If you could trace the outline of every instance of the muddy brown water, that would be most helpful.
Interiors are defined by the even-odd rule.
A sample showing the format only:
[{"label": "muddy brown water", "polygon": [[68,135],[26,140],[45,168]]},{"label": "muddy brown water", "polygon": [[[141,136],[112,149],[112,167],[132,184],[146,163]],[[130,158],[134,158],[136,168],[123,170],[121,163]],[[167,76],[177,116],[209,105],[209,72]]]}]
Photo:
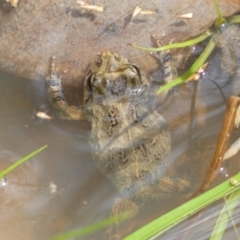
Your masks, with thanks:
[{"label": "muddy brown water", "polygon": [[[84,121],[75,122],[71,121],[62,121],[55,118],[49,121],[37,119],[34,114],[41,109],[52,115],[51,108],[47,98],[44,80],[40,75],[34,82],[17,78],[5,73],[0,74],[0,115],[0,166],[1,170],[17,160],[44,145],[48,145],[47,149],[7,175],[7,185],[0,188],[1,195],[0,202],[0,227],[1,239],[38,240],[43,240],[60,233],[90,225],[109,216],[115,199],[119,194],[109,180],[98,172],[92,160],[90,147],[88,143],[88,136],[90,129],[90,124]],[[218,52],[210,59],[209,69],[200,80],[195,93],[193,83],[189,83],[180,88],[180,93],[166,106],[158,106],[167,120],[171,131],[173,145],[169,160],[169,168],[166,174],[174,175],[186,179],[192,183],[194,192],[200,184],[212,158],[226,107],[219,91],[208,79],[219,81],[226,98],[232,94],[232,81],[233,77],[229,78],[220,68],[219,62],[220,56]],[[205,212],[201,218],[196,221],[191,219],[183,223],[158,239],[177,239],[190,229],[186,239],[207,239],[224,202],[220,201]],[[187,200],[186,196],[178,195],[166,200],[153,201],[145,204],[145,206],[134,219],[130,220],[124,228],[123,235],[147,223]],[[225,180],[229,176],[237,172],[240,167],[236,157],[222,166],[224,170],[218,176],[215,183]],[[107,239],[103,230],[98,233],[80,239]],[[193,96],[196,96],[196,104],[194,113],[191,117],[190,110]],[[49,183],[53,183],[57,186],[56,193],[51,193]],[[233,236],[233,230],[231,225],[226,233],[227,236]],[[192,132],[189,136],[189,122],[192,118],[193,122]],[[239,213],[238,209],[235,214],[237,225]],[[238,132],[234,131],[232,138],[237,138]]]}]

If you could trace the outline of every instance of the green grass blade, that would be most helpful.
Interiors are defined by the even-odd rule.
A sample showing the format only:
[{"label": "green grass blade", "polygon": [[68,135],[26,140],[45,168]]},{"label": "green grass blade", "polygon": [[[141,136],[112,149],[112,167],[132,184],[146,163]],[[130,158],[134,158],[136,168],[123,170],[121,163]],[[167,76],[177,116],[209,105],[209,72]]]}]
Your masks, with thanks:
[{"label": "green grass blade", "polygon": [[[235,191],[240,189],[240,186],[237,187],[232,185],[231,184],[229,179],[216,187],[191,200],[187,202],[167,213],[157,219],[146,225],[140,229],[123,239],[126,240],[136,240],[134,239],[143,240],[148,239],[154,236],[154,237],[158,236],[171,228],[194,214],[217,200],[225,196],[230,194]],[[240,182],[240,173],[234,176],[235,179]]]},{"label": "green grass blade", "polygon": [[191,46],[196,44],[204,40],[213,34],[209,31],[206,31],[205,33],[197,37],[187,41],[179,43],[175,43],[163,46],[159,48],[147,48],[139,46],[133,45],[132,45],[134,48],[146,51],[150,51],[155,52],[166,50],[178,48],[181,48]]},{"label": "green grass blade", "polygon": [[[226,202],[226,203],[221,212],[216,223],[212,233],[211,236],[210,240],[217,240],[222,239],[223,235],[229,221],[233,219],[231,217],[234,209],[240,200],[240,190],[238,190],[236,191],[230,195]],[[238,238],[239,240],[239,235]]]},{"label": "green grass blade", "polygon": [[[65,240],[76,237],[80,237],[83,236],[88,235],[106,227],[112,225],[110,224],[116,223],[116,216],[115,216],[108,218],[91,225],[80,229],[75,230],[65,233],[53,237],[49,240]],[[117,217],[117,222],[120,222],[130,218],[131,215],[132,214],[124,212],[126,213],[119,214]]]},{"label": "green grass blade", "polygon": [[214,24],[216,29],[217,29],[223,24],[227,23],[227,20],[226,19],[222,17],[222,14],[219,8],[218,4],[218,0],[214,0],[214,7],[218,16],[218,17],[215,22]]},{"label": "green grass blade", "polygon": [[226,23],[226,21],[222,16],[221,12],[218,5],[218,0],[214,0],[214,7],[218,16],[218,18],[215,22],[215,26],[217,27],[222,24],[225,23]]},{"label": "green grass blade", "polygon": [[0,179],[3,178],[3,177],[14,169],[28,160],[43,150],[48,146],[46,145],[42,147],[35,151],[23,158],[16,162],[0,173]]},{"label": "green grass blade", "polygon": [[240,23],[240,15],[234,15],[236,16],[232,16],[228,18],[227,17],[227,21],[230,23]]},{"label": "green grass blade", "polygon": [[209,56],[214,49],[216,44],[215,43],[213,39],[214,38],[211,38],[208,43],[208,44],[202,53],[199,57],[194,63],[189,70],[179,77],[173,80],[173,81],[169,83],[164,85],[158,89],[157,94],[159,94],[177,85],[182,83],[186,80],[193,74],[197,72],[200,68],[206,61]]}]

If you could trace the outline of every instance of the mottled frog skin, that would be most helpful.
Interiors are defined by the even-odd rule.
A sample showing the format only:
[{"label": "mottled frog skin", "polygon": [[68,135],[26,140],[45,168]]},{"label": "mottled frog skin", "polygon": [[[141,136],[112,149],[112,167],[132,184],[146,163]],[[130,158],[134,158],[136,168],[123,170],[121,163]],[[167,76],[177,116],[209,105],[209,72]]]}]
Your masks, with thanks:
[{"label": "mottled frog skin", "polygon": [[[76,120],[85,118],[90,122],[92,127],[90,141],[95,162],[97,166],[103,174],[107,175],[122,194],[122,200],[119,200],[113,209],[113,213],[118,213],[124,210],[131,209],[135,214],[147,199],[159,198],[177,190],[183,190],[188,186],[188,182],[175,178],[165,177],[164,174],[167,164],[165,159],[171,150],[171,145],[170,134],[163,116],[153,109],[154,105],[152,100],[155,96],[155,92],[151,90],[149,81],[142,72],[139,67],[125,58],[115,53],[108,51],[103,51],[97,58],[90,68],[85,80],[84,91],[84,101],[83,106],[77,107],[68,105],[62,93],[61,80],[56,74],[54,70],[54,63],[52,66],[51,77],[47,79],[49,95],[53,106],[56,111],[58,116],[63,119],[72,119]],[[164,70],[165,81],[170,81],[176,77],[176,69],[172,69],[172,60],[170,52],[158,55]]]}]

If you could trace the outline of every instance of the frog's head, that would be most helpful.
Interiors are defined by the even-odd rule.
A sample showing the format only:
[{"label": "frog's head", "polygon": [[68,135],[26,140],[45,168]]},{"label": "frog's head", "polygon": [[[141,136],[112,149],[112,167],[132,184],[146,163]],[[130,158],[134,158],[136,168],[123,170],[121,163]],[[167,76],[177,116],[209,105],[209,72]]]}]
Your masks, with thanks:
[{"label": "frog's head", "polygon": [[139,67],[132,63],[128,61],[128,59],[118,55],[118,54],[109,51],[105,51],[98,55],[97,59],[92,65],[86,77],[85,84],[85,93],[84,100],[86,101],[98,99],[98,100],[117,100],[130,97],[136,94],[140,87],[144,84],[148,84],[142,76]]}]

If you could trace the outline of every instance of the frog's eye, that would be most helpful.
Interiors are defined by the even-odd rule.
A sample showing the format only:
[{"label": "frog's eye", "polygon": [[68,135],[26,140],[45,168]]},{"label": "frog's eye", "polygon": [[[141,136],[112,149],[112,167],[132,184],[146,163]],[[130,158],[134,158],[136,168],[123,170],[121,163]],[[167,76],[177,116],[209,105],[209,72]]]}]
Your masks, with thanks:
[{"label": "frog's eye", "polygon": [[91,70],[90,70],[87,75],[86,78],[85,82],[86,80],[86,87],[89,92],[92,92],[92,81],[94,80],[95,76],[96,75],[92,73]]},{"label": "frog's eye", "polygon": [[133,67],[137,73],[139,80],[141,80],[142,79],[140,70],[138,66],[133,64],[129,64],[129,66]]}]

